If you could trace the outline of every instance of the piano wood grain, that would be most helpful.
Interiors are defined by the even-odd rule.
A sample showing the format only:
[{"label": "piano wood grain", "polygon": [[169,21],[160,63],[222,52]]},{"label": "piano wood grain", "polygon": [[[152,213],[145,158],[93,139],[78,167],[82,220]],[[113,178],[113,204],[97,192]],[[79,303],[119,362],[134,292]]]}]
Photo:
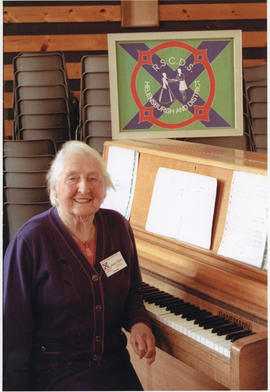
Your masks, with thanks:
[{"label": "piano wood grain", "polygon": [[153,391],[162,390],[176,390],[180,391],[191,390],[195,391],[202,390],[208,391],[211,390],[228,390],[225,386],[215,381],[211,378],[187,365],[165,351],[157,348],[156,360],[150,367],[147,363],[146,360],[137,358],[139,357],[134,353],[130,344],[128,344],[128,348],[132,363],[138,375],[143,386],[144,390],[155,390]]},{"label": "piano wood grain", "polygon": [[[266,329],[267,309],[267,293],[266,289],[267,281],[267,277],[265,272],[251,267],[247,265],[230,262],[226,259],[214,254],[210,254],[200,249],[181,244],[167,238],[147,233],[137,227],[133,227],[136,240],[137,249],[141,268],[145,271],[149,271],[156,275],[157,280],[168,279],[169,285],[180,286],[202,298],[203,297],[207,298],[207,302],[212,302],[229,311],[229,308],[236,315],[249,319],[255,330],[258,324]],[[149,277],[145,280],[148,284]],[[252,296],[250,293],[252,286]],[[170,287],[168,289],[170,293]]]}]

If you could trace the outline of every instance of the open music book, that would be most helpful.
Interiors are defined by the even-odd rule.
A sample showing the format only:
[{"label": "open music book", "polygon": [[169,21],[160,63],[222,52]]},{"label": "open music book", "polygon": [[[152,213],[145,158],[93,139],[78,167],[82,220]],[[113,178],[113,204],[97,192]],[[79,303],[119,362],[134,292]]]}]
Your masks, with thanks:
[{"label": "open music book", "polygon": [[268,198],[268,188],[267,177],[262,175],[248,172],[234,171],[232,181],[228,209],[223,237],[218,252],[220,255],[241,261],[256,267],[262,267],[266,245],[267,232],[268,228],[267,214]]},{"label": "open music book", "polygon": [[211,177],[198,174],[160,167],[157,173],[150,206],[146,224],[146,230],[161,235],[169,237],[208,249],[210,248],[213,217],[215,205],[217,182],[216,178]]},{"label": "open music book", "polygon": [[107,208],[116,210],[129,219],[131,210],[135,187],[137,172],[139,151],[115,146],[110,146],[108,155],[107,168],[114,186],[116,190],[109,189],[105,198],[101,206],[103,208]]}]

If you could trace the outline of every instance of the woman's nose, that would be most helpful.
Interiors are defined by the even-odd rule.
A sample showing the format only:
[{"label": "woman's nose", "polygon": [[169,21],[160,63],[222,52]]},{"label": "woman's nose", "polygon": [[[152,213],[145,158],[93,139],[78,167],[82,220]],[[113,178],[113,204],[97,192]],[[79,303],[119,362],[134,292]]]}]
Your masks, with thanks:
[{"label": "woman's nose", "polygon": [[80,193],[86,193],[90,191],[90,186],[89,182],[85,179],[81,179],[79,183],[79,188],[78,186]]}]

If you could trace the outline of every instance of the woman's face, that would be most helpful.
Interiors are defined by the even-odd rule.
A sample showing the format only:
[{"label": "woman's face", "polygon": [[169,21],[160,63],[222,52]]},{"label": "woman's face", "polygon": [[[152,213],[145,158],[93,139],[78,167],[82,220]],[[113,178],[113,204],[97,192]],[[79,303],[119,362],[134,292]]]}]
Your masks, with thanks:
[{"label": "woman's face", "polygon": [[92,216],[96,213],[103,201],[106,194],[105,180],[104,180],[99,163],[92,157],[86,154],[77,154],[71,154],[66,157],[64,163],[64,167],[61,172],[55,188],[55,194],[57,201],[57,206],[60,216],[78,218],[84,218]]}]

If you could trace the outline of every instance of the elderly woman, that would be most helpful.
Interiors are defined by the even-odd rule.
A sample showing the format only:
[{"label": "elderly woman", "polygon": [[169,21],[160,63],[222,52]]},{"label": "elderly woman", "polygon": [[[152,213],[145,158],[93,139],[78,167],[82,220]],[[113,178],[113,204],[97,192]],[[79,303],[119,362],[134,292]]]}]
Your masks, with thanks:
[{"label": "elderly woman", "polygon": [[114,211],[100,208],[107,190],[112,184],[100,155],[85,143],[77,141],[68,141],[57,154],[47,175],[50,197],[53,207],[47,211],[34,217],[24,224],[9,244],[4,261],[4,390],[64,390],[68,391],[99,390],[143,390],[140,382],[131,364],[126,346],[127,340],[122,328],[130,332],[131,345],[138,356],[143,357],[151,364],[155,358],[155,343],[149,325],[149,320],[141,299],[136,290],[141,281],[133,233],[127,220],[120,214]]}]

